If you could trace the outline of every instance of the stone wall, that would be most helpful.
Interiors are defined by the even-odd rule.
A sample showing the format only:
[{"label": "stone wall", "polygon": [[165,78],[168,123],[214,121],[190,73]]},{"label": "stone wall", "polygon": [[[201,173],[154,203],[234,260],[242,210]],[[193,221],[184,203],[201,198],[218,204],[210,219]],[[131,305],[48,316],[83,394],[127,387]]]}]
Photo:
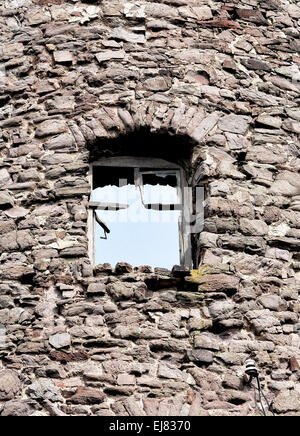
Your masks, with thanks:
[{"label": "stone wall", "polygon": [[[0,415],[9,415],[254,415],[260,413],[254,398],[254,390],[242,384],[243,363],[250,355],[258,361],[264,391],[278,414],[296,415],[300,413],[299,328],[300,246],[299,105],[299,33],[300,7],[297,1],[268,0],[222,1],[166,0],[158,2],[111,0],[85,2],[54,0],[1,0],[0,27]],[[202,267],[189,276],[178,270],[171,272],[119,264],[113,269],[107,265],[92,268],[88,259],[87,208],[91,187],[87,177],[89,162],[95,156],[111,154],[113,141],[134,132],[166,135],[192,149],[189,163],[191,184],[207,186],[205,231],[195,237]]]}]

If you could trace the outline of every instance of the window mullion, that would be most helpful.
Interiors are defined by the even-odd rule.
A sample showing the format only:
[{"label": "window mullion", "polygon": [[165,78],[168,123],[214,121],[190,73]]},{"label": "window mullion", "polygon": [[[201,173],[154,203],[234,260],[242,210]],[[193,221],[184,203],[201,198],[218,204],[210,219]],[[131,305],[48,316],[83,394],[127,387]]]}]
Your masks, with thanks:
[{"label": "window mullion", "polygon": [[130,208],[128,204],[114,203],[94,202],[90,202],[89,204],[89,208],[95,210],[108,210],[113,211],[126,209]]}]

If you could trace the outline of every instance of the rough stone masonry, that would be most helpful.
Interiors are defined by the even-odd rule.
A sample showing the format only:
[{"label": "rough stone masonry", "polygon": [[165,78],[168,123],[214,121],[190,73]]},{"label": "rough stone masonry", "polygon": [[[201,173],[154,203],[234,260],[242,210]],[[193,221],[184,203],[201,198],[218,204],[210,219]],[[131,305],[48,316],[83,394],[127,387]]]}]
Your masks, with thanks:
[{"label": "rough stone masonry", "polygon": [[[254,389],[243,384],[242,377],[245,360],[252,356],[258,364],[263,389],[277,415],[300,415],[300,299],[300,149],[299,145],[300,119],[299,101],[300,79],[300,1],[276,0],[203,1],[193,0],[128,1],[122,0],[1,0],[0,19],[0,416],[74,415],[253,416],[262,413],[254,397]],[[139,132],[159,137],[167,134],[171,141],[182,137],[191,147],[190,169],[192,184],[206,186],[206,215],[204,231],[196,237],[201,268],[192,275],[176,269],[172,272],[127,264],[91,266],[88,256],[87,211],[91,187],[87,174],[92,155],[112,152],[109,145],[118,139]]]}]

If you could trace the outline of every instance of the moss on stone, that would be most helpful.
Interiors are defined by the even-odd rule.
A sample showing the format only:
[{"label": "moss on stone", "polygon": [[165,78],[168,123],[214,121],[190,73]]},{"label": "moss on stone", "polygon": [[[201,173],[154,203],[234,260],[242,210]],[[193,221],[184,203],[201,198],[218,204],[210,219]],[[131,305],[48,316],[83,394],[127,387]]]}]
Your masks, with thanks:
[{"label": "moss on stone", "polygon": [[205,296],[203,293],[193,292],[177,292],[176,297],[177,299],[186,304],[190,306],[201,306],[201,307],[205,306]]}]

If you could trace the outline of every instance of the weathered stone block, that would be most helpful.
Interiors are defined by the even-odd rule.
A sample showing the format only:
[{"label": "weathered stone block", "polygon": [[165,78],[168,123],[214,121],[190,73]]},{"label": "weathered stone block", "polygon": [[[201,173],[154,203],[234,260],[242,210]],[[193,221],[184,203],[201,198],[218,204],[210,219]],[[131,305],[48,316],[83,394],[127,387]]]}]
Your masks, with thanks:
[{"label": "weathered stone block", "polygon": [[5,187],[12,181],[9,173],[6,168],[1,168],[0,171],[0,187]]},{"label": "weathered stone block", "polygon": [[49,337],[49,341],[50,345],[57,349],[65,348],[70,346],[71,344],[71,338],[70,334],[66,333],[59,333]]},{"label": "weathered stone block", "polygon": [[10,232],[2,236],[0,240],[0,253],[7,251],[11,251],[18,250],[19,246],[17,242],[17,232],[15,231],[11,232]]},{"label": "weathered stone block", "polygon": [[39,401],[43,401],[48,400],[52,402],[61,401],[62,401],[62,398],[60,394],[59,395],[59,390],[54,384],[51,380],[40,378],[33,382],[27,389],[28,395],[33,399]]},{"label": "weathered stone block", "polygon": [[143,44],[145,41],[145,36],[142,34],[135,33],[121,27],[116,27],[116,28],[112,30],[110,34],[110,38],[113,39],[132,43]]},{"label": "weathered stone block", "polygon": [[104,402],[106,398],[105,394],[99,389],[94,388],[90,387],[79,386],[77,389],[76,393],[67,400],[68,403],[79,404],[87,405],[92,404],[98,404]]},{"label": "weathered stone block", "polygon": [[239,115],[228,115],[223,118],[219,121],[218,126],[222,131],[244,135],[248,129],[249,127],[250,121],[250,117]]},{"label": "weathered stone block", "polygon": [[48,120],[41,123],[37,128],[35,133],[36,137],[42,137],[59,134],[60,133],[64,133],[67,129],[65,121],[57,119],[58,120]]},{"label": "weathered stone block", "polygon": [[1,415],[2,416],[31,416],[34,412],[34,410],[30,405],[23,401],[18,401],[10,400],[12,401],[7,401],[4,405]]},{"label": "weathered stone block", "polygon": [[268,232],[268,228],[267,224],[263,221],[259,220],[250,220],[246,218],[241,218],[240,223],[241,230],[244,234],[248,235],[263,236],[267,234]]},{"label": "weathered stone block", "polygon": [[55,62],[63,64],[72,64],[73,62],[73,55],[70,51],[62,50],[58,50],[60,51],[55,51],[53,55],[54,57]]},{"label": "weathered stone block", "polygon": [[226,317],[228,318],[233,311],[235,307],[235,303],[231,301],[216,301],[209,305],[208,307],[211,317],[215,318],[224,317],[222,318]]},{"label": "weathered stone block", "polygon": [[0,371],[0,400],[5,401],[14,399],[16,395],[17,395],[21,388],[21,384],[17,374],[16,372],[9,370],[4,370]]},{"label": "weathered stone block", "polygon": [[167,91],[172,85],[172,80],[169,78],[161,77],[157,77],[151,78],[144,81],[144,85],[147,90],[156,92],[161,91]]},{"label": "weathered stone block", "polygon": [[300,406],[300,401],[299,394],[296,392],[292,392],[288,390],[284,390],[278,394],[273,403],[274,412],[285,413],[293,411],[298,411]]},{"label": "weathered stone block", "polygon": [[214,354],[210,351],[206,350],[188,350],[187,352],[187,356],[190,361],[195,362],[201,364],[209,364],[213,363],[214,358]]}]

